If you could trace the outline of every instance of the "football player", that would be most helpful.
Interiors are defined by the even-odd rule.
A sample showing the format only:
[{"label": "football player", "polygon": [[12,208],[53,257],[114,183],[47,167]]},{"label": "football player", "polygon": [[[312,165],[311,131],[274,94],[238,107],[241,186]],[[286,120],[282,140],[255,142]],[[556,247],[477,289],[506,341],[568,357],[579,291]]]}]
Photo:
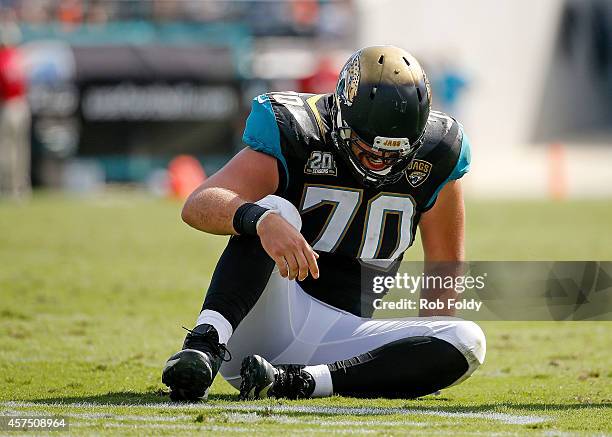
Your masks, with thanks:
[{"label": "football player", "polygon": [[464,260],[464,209],[460,178],[469,170],[470,145],[461,125],[446,114],[430,110],[431,92],[427,77],[417,60],[401,48],[375,45],[355,52],[343,68],[334,93],[319,95],[277,92],[255,97],[242,139],[247,147],[191,194],[182,211],[183,220],[196,229],[213,234],[232,235],[216,267],[196,326],[187,333],[182,350],[168,358],[161,380],[170,387],[172,399],[191,400],[205,397],[217,371],[246,398],[271,396],[293,398],[328,396],[334,393],[359,396],[399,396],[409,398],[425,395],[464,380],[485,360],[485,339],[482,331],[474,322],[422,312],[423,317],[382,320],[371,319],[373,308],[362,289],[361,280],[376,261],[385,260],[395,268],[413,242],[418,225],[427,262]]}]

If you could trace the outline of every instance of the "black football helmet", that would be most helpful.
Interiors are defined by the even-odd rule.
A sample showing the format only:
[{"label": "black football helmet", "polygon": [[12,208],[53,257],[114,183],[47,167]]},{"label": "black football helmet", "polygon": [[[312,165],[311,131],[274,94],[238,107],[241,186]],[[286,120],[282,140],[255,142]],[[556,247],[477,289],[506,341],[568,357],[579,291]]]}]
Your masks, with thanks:
[{"label": "black football helmet", "polygon": [[[424,71],[416,59],[407,52],[394,46],[373,46],[361,49],[352,55],[341,71],[334,96],[332,139],[339,152],[348,162],[356,176],[366,185],[380,186],[398,181],[423,142],[425,129],[431,106],[431,88]],[[379,172],[366,168],[352,150],[352,145],[357,145],[365,153],[373,153],[359,146],[359,140],[378,153],[374,156],[383,162],[388,166]]]}]

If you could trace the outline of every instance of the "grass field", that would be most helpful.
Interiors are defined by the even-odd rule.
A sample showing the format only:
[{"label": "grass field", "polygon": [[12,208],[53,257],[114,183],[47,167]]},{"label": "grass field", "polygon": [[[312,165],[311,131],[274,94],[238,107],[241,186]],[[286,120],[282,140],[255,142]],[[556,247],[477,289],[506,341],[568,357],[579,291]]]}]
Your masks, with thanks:
[{"label": "grass field", "polygon": [[[73,199],[51,194],[39,194],[27,204],[0,203],[0,414],[60,414],[69,416],[71,432],[76,435],[107,433],[143,435],[174,435],[179,433],[278,434],[378,433],[390,435],[421,433],[432,435],[519,435],[604,435],[612,433],[612,322],[584,322],[482,323],[488,342],[487,361],[471,379],[460,385],[417,400],[370,400],[336,397],[315,400],[238,402],[236,392],[220,378],[215,381],[209,401],[195,404],[169,404],[160,380],[161,368],[167,357],[179,347],[184,335],[180,325],[191,326],[197,314],[207,284],[225,239],[197,233],[179,221],[179,203],[146,198],[136,194],[114,193],[90,199]],[[612,260],[612,202],[574,202],[560,203],[499,201],[468,203],[468,256],[474,260]],[[410,258],[419,259],[419,248],[415,247]]]}]

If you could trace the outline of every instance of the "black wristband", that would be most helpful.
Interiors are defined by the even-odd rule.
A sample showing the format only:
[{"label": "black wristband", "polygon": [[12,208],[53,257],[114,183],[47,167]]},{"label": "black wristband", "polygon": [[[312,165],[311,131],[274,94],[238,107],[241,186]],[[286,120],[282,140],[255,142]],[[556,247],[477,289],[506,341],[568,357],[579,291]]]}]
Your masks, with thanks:
[{"label": "black wristband", "polygon": [[233,226],[237,233],[241,235],[257,235],[256,225],[261,216],[270,209],[259,206],[254,203],[245,203],[238,208],[233,218]]}]

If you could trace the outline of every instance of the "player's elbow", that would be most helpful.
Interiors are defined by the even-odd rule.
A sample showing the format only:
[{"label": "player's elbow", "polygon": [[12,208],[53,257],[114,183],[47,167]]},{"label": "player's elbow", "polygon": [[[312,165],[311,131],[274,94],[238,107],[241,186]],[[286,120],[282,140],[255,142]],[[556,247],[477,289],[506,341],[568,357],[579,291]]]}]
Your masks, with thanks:
[{"label": "player's elbow", "polygon": [[190,196],[185,202],[182,209],[181,214],[181,218],[184,222],[190,226],[195,227],[197,222],[197,209],[195,203]]}]

